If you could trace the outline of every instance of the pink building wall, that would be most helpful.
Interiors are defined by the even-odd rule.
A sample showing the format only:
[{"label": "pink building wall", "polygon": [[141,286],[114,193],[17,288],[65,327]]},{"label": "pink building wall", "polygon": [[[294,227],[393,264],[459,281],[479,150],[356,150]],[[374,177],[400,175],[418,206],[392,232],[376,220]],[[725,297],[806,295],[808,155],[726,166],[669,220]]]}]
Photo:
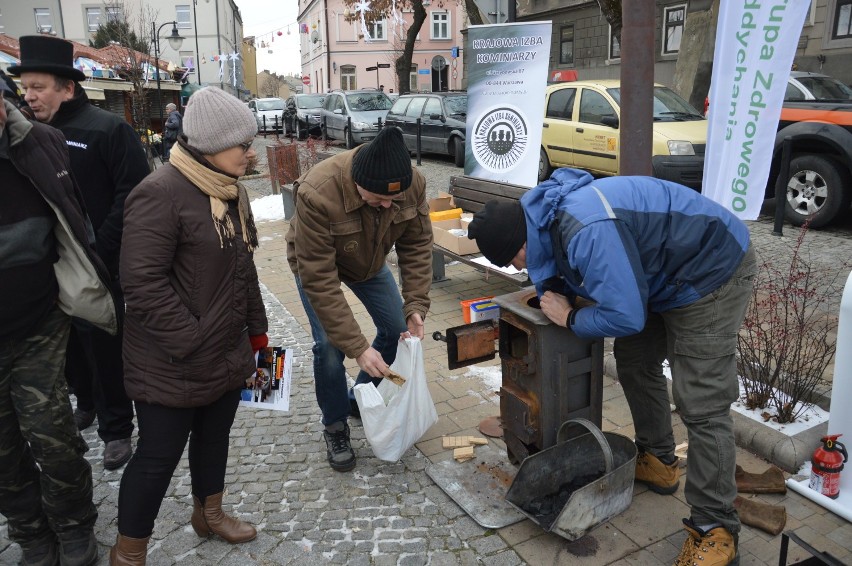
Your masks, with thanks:
[{"label": "pink building wall", "polygon": [[[341,0],[318,0],[304,4],[299,15],[302,75],[310,77],[310,85],[305,87],[304,92],[325,92],[332,89],[373,88],[383,85],[385,92],[399,92],[394,64],[395,59],[401,55],[404,44],[404,29],[389,18],[380,25],[368,27],[371,41],[362,36],[360,18],[352,22],[347,22],[344,13],[346,8]],[[466,87],[462,82],[462,61],[463,49],[461,29],[467,26],[464,10],[453,0],[448,0],[439,7],[435,1],[426,6],[427,17],[420,31],[411,62],[418,72],[409,77],[411,90],[460,90]],[[413,14],[405,11],[402,16],[408,26],[411,22]],[[386,63],[389,67],[371,71],[365,69]],[[436,71],[433,66],[441,67],[441,60],[444,66],[441,72]],[[457,58],[453,59],[454,47],[458,47]]]}]

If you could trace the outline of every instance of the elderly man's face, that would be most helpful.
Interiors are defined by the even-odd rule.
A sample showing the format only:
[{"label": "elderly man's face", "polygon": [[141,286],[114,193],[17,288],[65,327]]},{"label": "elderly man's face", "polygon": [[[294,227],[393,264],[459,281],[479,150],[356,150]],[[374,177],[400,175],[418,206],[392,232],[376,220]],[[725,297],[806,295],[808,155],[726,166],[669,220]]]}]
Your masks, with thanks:
[{"label": "elderly man's face", "polygon": [[31,108],[37,120],[44,123],[50,123],[54,118],[62,102],[73,99],[75,83],[70,81],[62,86],[58,84],[55,76],[49,73],[33,72],[22,72],[21,77],[21,85],[25,92],[24,98]]}]

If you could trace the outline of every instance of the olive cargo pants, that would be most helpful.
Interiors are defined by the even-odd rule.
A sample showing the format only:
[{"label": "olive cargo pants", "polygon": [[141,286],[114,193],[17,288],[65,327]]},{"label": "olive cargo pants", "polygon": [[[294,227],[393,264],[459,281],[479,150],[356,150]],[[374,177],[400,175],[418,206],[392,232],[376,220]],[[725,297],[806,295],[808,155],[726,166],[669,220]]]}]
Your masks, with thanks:
[{"label": "olive cargo pants", "polygon": [[660,313],[649,313],[645,328],[638,334],[616,339],[614,345],[617,372],[633,417],[637,447],[658,457],[673,456],[675,446],[666,380],[661,364],[666,358],[670,362],[674,401],[688,432],[689,454],[685,493],[694,521],[699,525],[719,522],[731,533],[739,533],[740,525],[733,503],[736,496],[735,471],[735,442],[730,407],[739,395],[736,361],[737,336],[744,319],[757,269],[755,252],[750,246],[736,272],[723,286],[692,304]]}]

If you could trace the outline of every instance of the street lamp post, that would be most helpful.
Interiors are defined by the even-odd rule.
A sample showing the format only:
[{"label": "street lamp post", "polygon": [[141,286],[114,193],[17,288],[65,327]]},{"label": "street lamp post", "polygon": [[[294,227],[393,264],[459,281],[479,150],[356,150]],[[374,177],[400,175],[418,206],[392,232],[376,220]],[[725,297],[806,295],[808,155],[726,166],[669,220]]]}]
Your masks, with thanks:
[{"label": "street lamp post", "polygon": [[157,89],[160,123],[160,127],[164,128],[163,115],[163,110],[161,90],[161,84],[159,64],[159,55],[160,51],[159,46],[159,35],[162,29],[168,25],[172,25],[171,33],[168,37],[169,46],[175,51],[178,51],[182,45],[183,37],[179,34],[176,21],[163,23],[158,29],[155,22],[152,22],[152,40],[154,45],[155,55],[155,68],[157,75]]}]

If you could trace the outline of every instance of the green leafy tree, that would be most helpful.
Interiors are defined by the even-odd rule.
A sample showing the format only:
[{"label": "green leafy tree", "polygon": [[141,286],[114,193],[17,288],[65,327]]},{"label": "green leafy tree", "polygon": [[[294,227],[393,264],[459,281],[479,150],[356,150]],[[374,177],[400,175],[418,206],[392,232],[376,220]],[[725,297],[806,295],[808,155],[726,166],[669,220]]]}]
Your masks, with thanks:
[{"label": "green leafy tree", "polygon": [[102,48],[115,43],[142,53],[147,53],[149,50],[149,43],[147,39],[144,35],[140,38],[125,19],[115,19],[99,25],[93,39],[89,41],[91,47]]}]

